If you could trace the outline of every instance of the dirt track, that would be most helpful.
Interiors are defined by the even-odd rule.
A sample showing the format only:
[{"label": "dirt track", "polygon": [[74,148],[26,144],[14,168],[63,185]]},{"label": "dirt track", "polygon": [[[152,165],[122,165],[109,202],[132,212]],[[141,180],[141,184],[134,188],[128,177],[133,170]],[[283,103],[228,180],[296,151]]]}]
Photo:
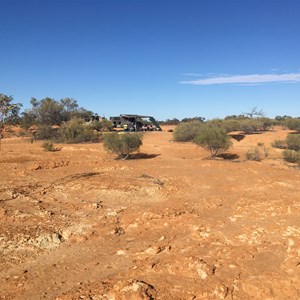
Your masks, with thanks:
[{"label": "dirt track", "polygon": [[[150,132],[145,134],[141,153],[131,160],[117,161],[104,151],[101,144],[63,145],[60,152],[44,152],[38,142],[31,144],[20,138],[8,138],[3,140],[0,162],[0,299],[225,299],[300,299],[300,170],[282,161],[280,150],[269,147],[272,140],[285,138],[289,131],[277,129],[266,133],[247,136],[240,142],[234,141],[230,152],[233,159],[208,160],[206,152],[192,143],[174,143],[170,132]],[[270,156],[261,162],[245,161],[245,152],[259,142],[270,148]]]}]

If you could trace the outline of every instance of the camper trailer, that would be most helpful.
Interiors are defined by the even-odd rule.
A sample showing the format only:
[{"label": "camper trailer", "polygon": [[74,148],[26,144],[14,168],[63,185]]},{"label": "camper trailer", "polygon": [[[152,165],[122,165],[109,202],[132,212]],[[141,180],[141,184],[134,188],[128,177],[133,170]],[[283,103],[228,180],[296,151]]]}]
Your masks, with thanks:
[{"label": "camper trailer", "polygon": [[126,131],[162,131],[162,130],[159,124],[152,116],[148,116],[129,114],[121,114],[120,116],[112,117],[110,117],[110,120],[113,124],[115,128],[123,128],[125,132]]}]

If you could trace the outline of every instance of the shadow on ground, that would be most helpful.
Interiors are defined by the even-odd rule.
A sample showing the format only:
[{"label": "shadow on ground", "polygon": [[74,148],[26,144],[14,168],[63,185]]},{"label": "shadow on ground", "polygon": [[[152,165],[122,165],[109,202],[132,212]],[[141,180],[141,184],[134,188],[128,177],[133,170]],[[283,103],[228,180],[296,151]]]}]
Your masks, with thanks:
[{"label": "shadow on ground", "polygon": [[138,153],[130,155],[130,159],[151,159],[159,156],[162,154],[151,154],[141,153]]},{"label": "shadow on ground", "polygon": [[230,153],[224,153],[219,155],[218,154],[218,158],[222,158],[226,160],[234,160],[239,158],[239,155]]}]

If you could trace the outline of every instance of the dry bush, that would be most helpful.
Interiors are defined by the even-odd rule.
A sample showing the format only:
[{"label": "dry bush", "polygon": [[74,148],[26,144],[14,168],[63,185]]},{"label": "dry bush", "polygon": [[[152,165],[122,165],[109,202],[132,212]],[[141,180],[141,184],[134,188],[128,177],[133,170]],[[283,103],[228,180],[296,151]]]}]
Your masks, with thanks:
[{"label": "dry bush", "polygon": [[284,123],[288,129],[293,130],[300,131],[300,119],[298,118],[287,118],[284,122]]},{"label": "dry bush", "polygon": [[55,147],[55,146],[52,142],[48,141],[49,142],[46,142],[42,144],[42,148],[46,151],[52,152],[59,151],[60,149]]},{"label": "dry bush", "polygon": [[272,147],[280,149],[286,149],[287,147],[285,140],[274,140],[272,143]]},{"label": "dry bush", "polygon": [[246,135],[247,134],[252,134],[260,131],[261,130],[263,126],[263,122],[258,118],[259,119],[246,119],[242,120],[240,126],[240,130],[244,131]]},{"label": "dry bush", "polygon": [[285,160],[292,163],[296,163],[300,164],[300,152],[298,151],[290,150],[287,150],[283,151],[283,156]]},{"label": "dry bush", "polygon": [[258,118],[259,122],[260,120],[261,126],[260,130],[265,131],[269,130],[274,124],[275,120],[273,119],[268,118],[264,117]]},{"label": "dry bush", "polygon": [[265,147],[256,147],[248,150],[245,155],[247,160],[257,161],[261,161],[262,160],[266,157],[268,157],[269,153],[267,148]]},{"label": "dry bush", "polygon": [[288,149],[298,151],[300,150],[300,134],[289,134],[286,139],[286,144]]}]

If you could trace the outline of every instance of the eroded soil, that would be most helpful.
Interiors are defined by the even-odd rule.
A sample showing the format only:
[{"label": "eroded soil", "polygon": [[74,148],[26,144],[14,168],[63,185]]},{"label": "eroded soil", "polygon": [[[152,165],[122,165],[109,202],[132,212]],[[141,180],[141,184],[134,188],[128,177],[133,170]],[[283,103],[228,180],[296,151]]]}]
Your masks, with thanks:
[{"label": "eroded soil", "polygon": [[[271,148],[270,143],[276,139],[284,139],[289,130],[275,129],[265,133],[246,136],[241,142],[234,141],[227,159],[206,160],[208,153],[191,143],[174,143],[170,132],[145,132],[141,153],[130,160],[118,161],[104,151],[101,144],[61,145],[61,150],[56,152],[44,152],[39,142],[30,143],[24,138],[7,138],[3,140],[0,161],[0,299],[226,299],[300,299],[300,169],[282,160],[282,150]],[[269,157],[260,162],[245,161],[245,151],[261,142],[269,149]]]}]

